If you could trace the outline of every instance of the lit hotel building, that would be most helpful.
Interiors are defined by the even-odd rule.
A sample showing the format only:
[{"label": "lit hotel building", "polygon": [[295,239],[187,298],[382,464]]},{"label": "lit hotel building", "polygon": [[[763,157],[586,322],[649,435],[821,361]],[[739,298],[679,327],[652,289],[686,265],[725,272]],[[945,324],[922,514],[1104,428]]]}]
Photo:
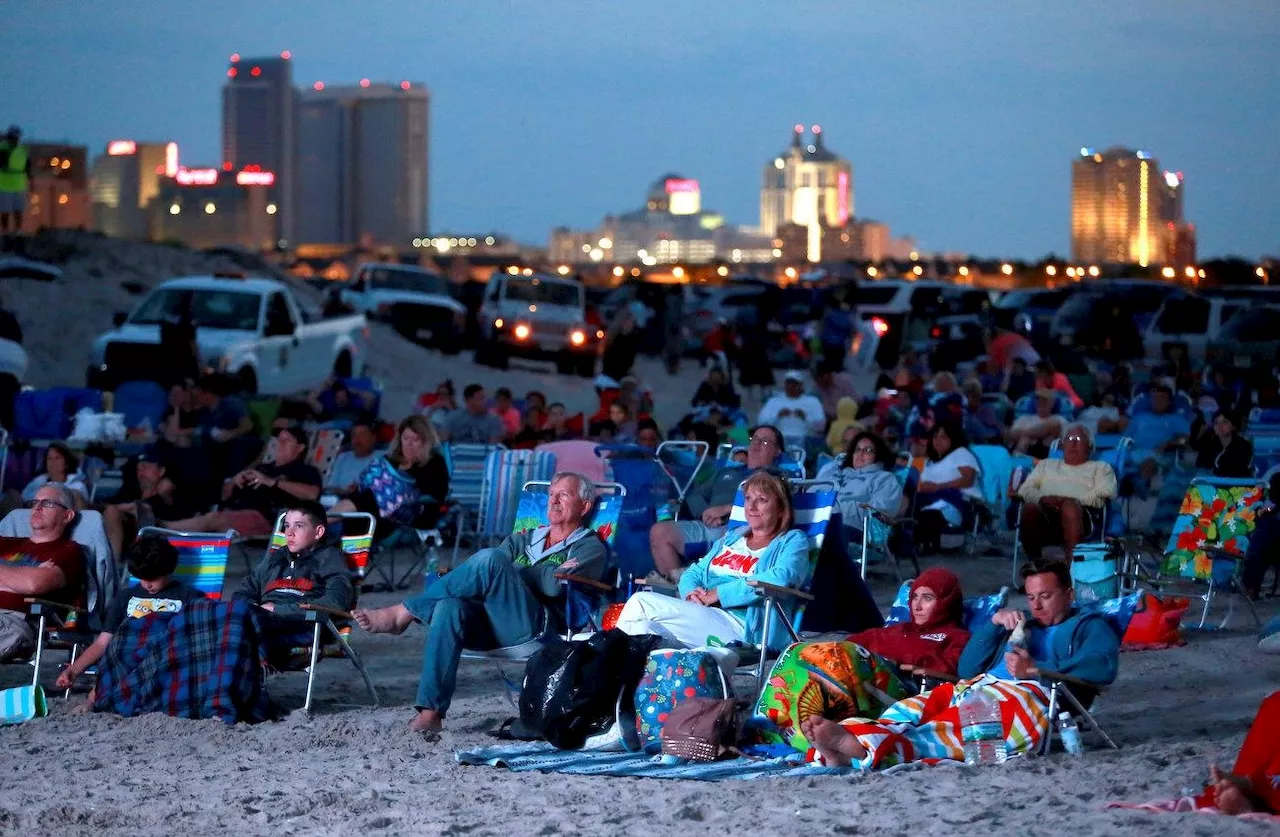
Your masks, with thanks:
[{"label": "lit hotel building", "polygon": [[95,228],[112,237],[127,239],[147,239],[149,234],[146,212],[148,204],[159,192],[166,179],[174,177],[179,169],[179,149],[175,142],[153,143],[122,139],[109,142],[104,153],[94,160],[90,177],[90,190]]},{"label": "lit hotel building", "polygon": [[812,243],[807,254],[811,261],[819,261],[823,228],[842,228],[854,214],[853,170],[851,163],[826,148],[821,126],[813,125],[811,138],[806,142],[803,125],[795,125],[791,147],[765,164],[763,169],[760,205],[760,232],[773,237],[783,227],[794,225],[807,228]]},{"label": "lit hotel building", "polygon": [[256,253],[272,249],[280,237],[280,213],[274,173],[252,169],[233,173],[212,168],[180,168],[173,179],[167,179],[147,208],[152,237],[158,241],[178,241],[191,248],[233,247]]},{"label": "lit hotel building", "polygon": [[338,87],[316,82],[311,89],[299,92],[297,111],[297,187],[296,238],[300,244],[386,245],[406,249],[428,229],[428,163],[429,91],[420,83],[377,84],[363,78],[358,85]]},{"label": "lit hotel building", "polygon": [[291,243],[293,229],[294,115],[296,93],[292,81],[291,54],[286,50],[277,57],[243,58],[238,54],[231,55],[226,73],[227,79],[222,91],[222,170],[235,173],[256,166],[259,170],[275,173],[279,207],[281,238]]},{"label": "lit hotel building", "polygon": [[31,174],[28,204],[23,220],[23,233],[33,233],[41,229],[88,229],[91,225],[91,210],[88,186],[87,149],[82,145],[28,141]]},{"label": "lit hotel building", "polygon": [[1083,147],[1072,165],[1071,253],[1074,261],[1093,264],[1110,263],[1135,263],[1142,266],[1177,263],[1185,256],[1188,234],[1193,237],[1190,251],[1194,252],[1193,233],[1183,220],[1183,177],[1181,173],[1161,171],[1157,161],[1146,152],[1115,147],[1102,152]]}]

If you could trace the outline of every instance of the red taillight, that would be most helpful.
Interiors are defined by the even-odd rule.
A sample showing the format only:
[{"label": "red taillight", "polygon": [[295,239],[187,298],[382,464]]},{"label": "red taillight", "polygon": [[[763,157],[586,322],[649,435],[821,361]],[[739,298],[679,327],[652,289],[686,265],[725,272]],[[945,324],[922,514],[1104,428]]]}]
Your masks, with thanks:
[{"label": "red taillight", "polygon": [[870,321],[873,329],[878,337],[882,337],[889,332],[890,327],[887,321],[879,317],[873,317]]},{"label": "red taillight", "polygon": [[939,338],[942,336],[942,332],[941,328],[937,327],[933,327],[930,333],[932,338]]},{"label": "red taillight", "polygon": [[698,318],[709,318],[713,316],[713,313],[709,310],[703,309],[696,312],[694,316]]}]

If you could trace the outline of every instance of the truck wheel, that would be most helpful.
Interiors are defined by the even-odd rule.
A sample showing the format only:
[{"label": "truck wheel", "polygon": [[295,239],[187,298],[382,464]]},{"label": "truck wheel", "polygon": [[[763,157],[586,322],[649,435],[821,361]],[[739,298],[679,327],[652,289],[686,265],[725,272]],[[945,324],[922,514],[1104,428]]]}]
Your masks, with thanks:
[{"label": "truck wheel", "polygon": [[581,377],[589,379],[594,378],[596,362],[595,356],[587,355],[578,359],[577,364],[577,374]]},{"label": "truck wheel", "polygon": [[252,368],[246,367],[237,372],[235,377],[240,389],[243,394],[252,396],[257,394],[258,384],[255,373]]},{"label": "truck wheel", "polygon": [[344,351],[338,357],[335,361],[333,369],[333,376],[336,378],[352,378],[352,362],[350,354]]}]

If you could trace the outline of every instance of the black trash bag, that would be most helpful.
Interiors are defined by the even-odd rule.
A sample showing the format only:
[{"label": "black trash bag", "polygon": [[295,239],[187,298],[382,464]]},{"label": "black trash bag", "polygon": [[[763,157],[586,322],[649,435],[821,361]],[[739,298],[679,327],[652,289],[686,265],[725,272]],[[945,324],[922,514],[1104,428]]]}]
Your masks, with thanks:
[{"label": "black trash bag", "polygon": [[589,737],[605,731],[619,716],[619,698],[628,706],[643,673],[648,654],[660,640],[655,635],[631,636],[614,629],[596,633],[586,640],[568,641],[557,638],[538,650],[528,661],[519,700],[520,728],[527,733],[536,734],[561,749],[579,749]]}]

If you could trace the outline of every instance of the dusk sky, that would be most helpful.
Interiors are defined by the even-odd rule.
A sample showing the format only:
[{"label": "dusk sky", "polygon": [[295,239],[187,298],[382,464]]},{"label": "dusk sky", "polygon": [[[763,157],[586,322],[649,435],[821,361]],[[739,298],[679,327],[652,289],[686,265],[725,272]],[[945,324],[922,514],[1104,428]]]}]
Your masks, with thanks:
[{"label": "dusk sky", "polygon": [[506,232],[523,241],[545,243],[552,226],[593,227],[605,213],[637,208],[652,180],[672,170],[701,181],[704,206],[722,212],[730,223],[757,224],[760,167],[787,145],[793,123],[822,124],[829,147],[853,161],[856,213],[916,237],[922,249],[1027,258],[1069,251],[1070,164],[1081,146],[1146,148],[1166,168],[1186,173],[1186,217],[1198,226],[1200,256],[1280,254],[1280,5],[1273,0],[1078,0],[1068,3],[899,0],[873,3],[740,0],[610,3],[557,0],[434,3],[408,0],[201,3],[179,0],[133,0],[129,4],[8,0],[0,45],[5,74],[0,122],[21,124],[29,138],[85,142],[96,155],[111,138],[179,141],[184,165],[218,164],[221,93],[228,56],[292,54],[296,83],[419,80],[431,88],[431,232]]}]

